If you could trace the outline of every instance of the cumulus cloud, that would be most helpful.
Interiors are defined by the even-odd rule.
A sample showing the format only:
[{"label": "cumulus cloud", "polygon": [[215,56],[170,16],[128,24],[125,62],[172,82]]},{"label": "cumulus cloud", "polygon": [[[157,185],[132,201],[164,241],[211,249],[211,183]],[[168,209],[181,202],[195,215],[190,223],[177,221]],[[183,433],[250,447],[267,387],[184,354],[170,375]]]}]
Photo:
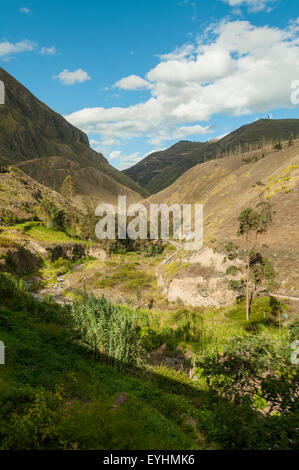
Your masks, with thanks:
[{"label": "cumulus cloud", "polygon": [[226,3],[233,7],[246,6],[248,7],[249,11],[261,11],[267,8],[269,4],[274,2],[276,0],[222,0]]},{"label": "cumulus cloud", "polygon": [[126,141],[133,138],[144,137],[153,145],[157,146],[170,139],[183,139],[187,136],[207,135],[211,130],[209,121],[215,115],[220,113],[236,116],[259,112],[263,113],[276,108],[290,106],[290,85],[298,77],[299,63],[299,21],[295,20],[284,29],[265,26],[255,26],[247,21],[224,21],[210,26],[201,39],[160,57],[159,63],[145,75],[144,80],[151,84],[149,100],[130,106],[106,108],[102,107],[84,108],[65,117],[73,124],[81,128],[89,134],[100,135],[103,140],[116,139]]},{"label": "cumulus cloud", "polygon": [[122,152],[119,150],[118,150],[111,152],[109,155],[109,159],[111,160],[118,159],[120,156]]},{"label": "cumulus cloud", "polygon": [[118,150],[114,150],[116,151],[111,152],[108,157],[109,161],[112,161],[119,160],[118,168],[122,170],[123,170],[137,163],[145,157],[139,153],[141,152],[136,152],[132,154],[128,155],[124,155],[122,151]]},{"label": "cumulus cloud", "polygon": [[86,81],[91,79],[87,72],[81,69],[78,69],[72,72],[66,69],[65,69],[57,75],[52,76],[55,79],[59,79],[63,84],[68,85],[72,85],[76,83],[82,83]]},{"label": "cumulus cloud", "polygon": [[211,132],[211,128],[208,126],[204,127],[200,125],[196,125],[192,126],[183,126],[176,129],[173,134],[173,139],[181,139],[191,135],[203,135],[207,134]]},{"label": "cumulus cloud", "polygon": [[41,50],[41,54],[44,55],[56,55],[57,51],[55,46],[50,46],[52,47],[42,47]]},{"label": "cumulus cloud", "polygon": [[27,40],[23,40],[16,43],[12,43],[7,41],[0,42],[0,57],[7,56],[12,54],[35,50],[33,49],[37,48],[35,43],[31,41],[26,39]]},{"label": "cumulus cloud", "polygon": [[19,9],[20,12],[26,14],[30,14],[31,12],[31,10],[30,9],[26,7],[23,7]]},{"label": "cumulus cloud", "polygon": [[125,90],[137,90],[143,88],[148,88],[151,86],[149,82],[134,74],[127,77],[125,77],[120,80],[114,84],[114,87]]}]

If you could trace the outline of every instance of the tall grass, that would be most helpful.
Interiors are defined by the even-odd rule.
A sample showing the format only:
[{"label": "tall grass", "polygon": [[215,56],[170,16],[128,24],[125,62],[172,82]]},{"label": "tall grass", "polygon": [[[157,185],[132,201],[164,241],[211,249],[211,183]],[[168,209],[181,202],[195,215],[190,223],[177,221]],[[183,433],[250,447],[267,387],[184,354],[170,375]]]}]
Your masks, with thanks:
[{"label": "tall grass", "polygon": [[119,306],[113,304],[103,296],[99,298],[84,292],[82,302],[74,302],[71,307],[71,314],[74,321],[75,325],[80,332],[82,338],[85,343],[93,352],[94,357],[104,359],[108,362],[116,365],[120,367],[136,365],[140,360],[140,328],[137,323],[137,318],[133,313]]}]

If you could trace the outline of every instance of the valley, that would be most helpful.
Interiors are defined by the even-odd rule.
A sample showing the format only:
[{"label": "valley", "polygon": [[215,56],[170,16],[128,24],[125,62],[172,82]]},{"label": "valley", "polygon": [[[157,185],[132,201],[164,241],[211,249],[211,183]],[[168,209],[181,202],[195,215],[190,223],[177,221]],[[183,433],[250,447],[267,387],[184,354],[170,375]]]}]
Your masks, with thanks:
[{"label": "valley", "polygon": [[[104,450],[142,449],[185,450],[293,450],[297,448],[298,372],[293,346],[298,339],[299,255],[298,215],[299,211],[299,120],[261,120],[237,130],[217,142],[179,142],[167,150],[151,155],[125,172],[114,169],[103,156],[90,148],[87,136],[41,102],[1,68],[0,78],[6,82],[7,100],[0,108],[0,336],[5,345],[6,363],[0,365],[0,450]],[[204,246],[198,251],[186,251],[182,242],[175,239],[97,240],[95,206],[104,202],[116,206],[119,195],[127,196],[128,204],[142,202],[147,209],[150,204],[204,204]]]}]

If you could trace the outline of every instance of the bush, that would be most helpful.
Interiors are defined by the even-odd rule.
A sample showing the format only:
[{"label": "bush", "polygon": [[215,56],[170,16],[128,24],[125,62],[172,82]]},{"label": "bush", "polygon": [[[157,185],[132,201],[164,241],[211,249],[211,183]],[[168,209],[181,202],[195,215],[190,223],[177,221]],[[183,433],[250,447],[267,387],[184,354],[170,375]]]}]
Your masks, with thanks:
[{"label": "bush", "polygon": [[299,377],[296,368],[290,361],[291,350],[290,346],[280,342],[272,340],[264,336],[258,337],[236,337],[226,348],[223,355],[206,357],[200,364],[199,374],[206,379],[208,385],[230,399],[232,398],[237,402],[252,405],[258,396],[267,402],[267,412],[271,413],[274,411],[285,415],[298,412],[299,402]]},{"label": "bush", "polygon": [[238,272],[239,271],[241,270],[237,267],[235,266],[231,266],[226,269],[226,273],[227,275],[236,276]]},{"label": "bush", "polygon": [[155,330],[147,326],[143,328],[142,327],[141,334],[142,343],[145,349],[149,352],[157,348],[163,344],[163,336]]},{"label": "bush", "polygon": [[49,227],[47,228],[51,228],[55,230],[64,232],[65,230],[66,215],[65,215],[64,211],[60,210],[55,204],[55,203],[50,200],[46,198],[43,198],[40,205],[41,207],[44,211],[46,215],[47,220]]},{"label": "bush", "polygon": [[78,447],[74,441],[73,443],[61,440],[57,427],[58,424],[62,419],[66,413],[66,409],[62,405],[61,389],[57,388],[55,393],[47,392],[41,389],[36,394],[33,401],[21,409],[13,411],[6,427],[2,431],[3,438],[2,439],[1,448],[5,450],[28,450],[32,449],[39,450],[50,448],[61,449],[69,449]]}]

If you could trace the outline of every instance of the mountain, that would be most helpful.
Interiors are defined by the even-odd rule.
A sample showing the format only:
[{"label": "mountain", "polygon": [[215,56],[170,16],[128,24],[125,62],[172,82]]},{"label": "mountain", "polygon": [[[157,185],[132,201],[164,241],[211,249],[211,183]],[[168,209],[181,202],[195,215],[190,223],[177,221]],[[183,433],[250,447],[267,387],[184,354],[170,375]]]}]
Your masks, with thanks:
[{"label": "mountain", "polygon": [[196,156],[207,143],[201,143],[185,141],[180,141],[164,151],[153,152],[135,165],[128,169],[124,170],[124,174],[129,175],[133,180],[138,182],[142,187],[155,188],[156,182],[159,181],[162,185],[161,177],[170,174],[177,165],[179,169],[179,173],[176,177],[180,176],[181,172],[190,168],[190,164],[191,160],[196,165]]},{"label": "mountain", "polygon": [[299,139],[290,148],[286,143],[282,150],[254,151],[244,155],[240,154],[199,164],[188,170],[170,186],[149,198],[146,203],[165,203],[170,204],[202,203],[204,212],[204,245],[209,246],[220,252],[225,252],[225,245],[232,241],[239,246],[241,239],[237,236],[238,226],[238,217],[241,211],[248,207],[254,208],[261,202],[267,202],[271,204],[274,213],[273,222],[266,234],[262,236],[263,253],[273,264],[277,272],[281,293],[298,293],[299,287],[298,262],[299,256]]},{"label": "mountain", "polygon": [[[103,155],[91,149],[86,134],[74,127],[62,117],[36,98],[23,86],[2,68],[0,68],[0,79],[5,83],[5,105],[0,105],[0,162],[12,165],[20,165],[22,169],[41,183],[59,190],[65,176],[70,174],[77,180],[82,179],[79,189],[84,196],[97,197],[103,193],[98,186],[104,180],[108,191],[104,191],[107,197],[109,192],[115,197],[115,188],[120,194],[129,193],[134,200],[147,195],[147,191],[134,182],[127,176],[111,166]],[[110,183],[116,187],[109,190]],[[54,174],[58,175],[55,180]],[[46,168],[47,171],[40,171]]]},{"label": "mountain", "polygon": [[262,119],[253,123],[241,127],[219,140],[202,143],[183,141],[178,143],[163,151],[153,153],[149,155],[135,165],[128,169],[124,170],[124,174],[128,176],[142,186],[152,194],[157,193],[173,183],[177,178],[190,168],[198,164],[212,159],[219,158],[235,153],[247,152],[250,150],[255,150],[268,145],[273,146],[273,142],[287,140],[293,133],[294,137],[299,136],[299,119],[286,119],[280,120]]}]

